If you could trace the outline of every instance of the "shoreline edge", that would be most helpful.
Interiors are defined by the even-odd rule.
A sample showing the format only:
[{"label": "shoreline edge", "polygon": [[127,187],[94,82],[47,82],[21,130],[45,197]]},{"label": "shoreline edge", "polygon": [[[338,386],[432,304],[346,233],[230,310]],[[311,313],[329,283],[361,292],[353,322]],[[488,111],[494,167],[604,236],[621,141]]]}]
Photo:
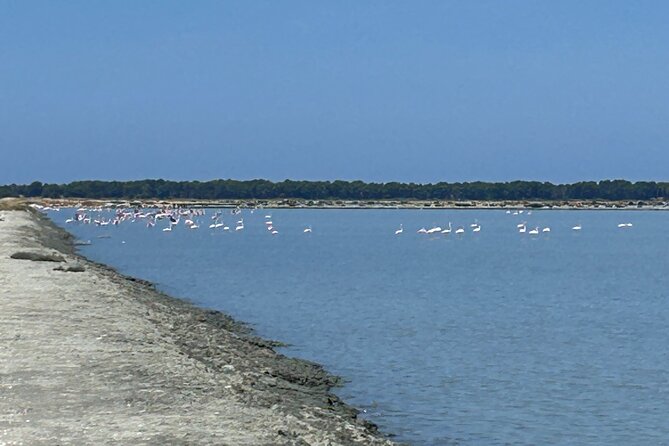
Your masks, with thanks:
[{"label": "shoreline edge", "polygon": [[[36,210],[4,210],[0,204],[0,307],[0,336],[7,344],[0,352],[0,444],[55,442],[63,443],[136,441],[143,444],[200,443],[271,445],[343,444],[394,445],[374,424],[357,416],[359,412],[331,392],[342,381],[317,364],[277,353],[272,348],[280,344],[255,336],[249,327],[218,311],[206,309],[158,291],[152,283],[118,273],[111,267],[94,262],[76,253],[73,236]],[[15,251],[62,257],[63,262],[13,258]],[[23,205],[5,203],[4,209],[23,209]]]}]

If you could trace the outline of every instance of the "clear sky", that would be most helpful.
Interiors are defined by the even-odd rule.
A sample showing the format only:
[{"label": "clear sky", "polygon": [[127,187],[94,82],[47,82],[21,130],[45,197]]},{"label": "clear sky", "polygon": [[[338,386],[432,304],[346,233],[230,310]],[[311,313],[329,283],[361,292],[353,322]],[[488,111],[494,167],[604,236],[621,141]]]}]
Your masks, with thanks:
[{"label": "clear sky", "polygon": [[62,1],[0,0],[0,183],[65,182],[80,179],[287,179],[350,179],[416,182],[530,179],[557,182],[622,178],[633,180],[669,180],[669,1],[512,1],[386,1],[177,1]]}]

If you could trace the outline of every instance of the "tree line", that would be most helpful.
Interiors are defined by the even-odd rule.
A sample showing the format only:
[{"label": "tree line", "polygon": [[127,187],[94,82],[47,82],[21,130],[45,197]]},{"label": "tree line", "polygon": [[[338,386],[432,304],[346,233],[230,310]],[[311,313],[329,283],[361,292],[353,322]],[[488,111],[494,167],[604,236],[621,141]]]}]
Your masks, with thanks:
[{"label": "tree line", "polygon": [[276,182],[261,179],[244,181],[228,179],[221,179],[209,181],[173,181],[158,179],[148,179],[133,181],[77,181],[65,184],[48,184],[37,181],[27,185],[12,184],[0,186],[0,197],[86,198],[91,199],[243,199],[368,200],[449,200],[457,201],[476,200],[505,201],[510,200],[651,200],[669,198],[669,182],[633,182],[622,180],[585,181],[568,184],[555,184],[535,181],[438,183],[425,184],[390,182],[386,183],[368,183],[360,181],[298,181],[288,180]]}]

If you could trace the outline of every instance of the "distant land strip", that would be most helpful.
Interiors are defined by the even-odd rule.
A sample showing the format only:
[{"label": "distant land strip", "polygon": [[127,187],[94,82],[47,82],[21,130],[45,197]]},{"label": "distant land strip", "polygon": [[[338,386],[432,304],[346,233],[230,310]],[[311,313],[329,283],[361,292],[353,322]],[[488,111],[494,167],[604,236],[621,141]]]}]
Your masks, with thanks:
[{"label": "distant land strip", "polygon": [[467,182],[422,184],[393,182],[380,183],[357,181],[302,181],[288,180],[277,182],[259,179],[246,181],[229,179],[222,179],[207,181],[174,181],[158,179],[146,179],[130,181],[99,181],[95,180],[77,181],[64,184],[48,184],[37,181],[26,185],[13,184],[0,186],[0,197],[105,199],[172,200],[241,200],[245,199],[268,200],[292,199],[303,200],[386,200],[515,201],[528,200],[549,201],[582,200],[602,200],[611,201],[644,200],[659,201],[669,198],[669,182],[610,180],[577,182],[570,184],[553,184],[549,182],[527,181],[495,182]]}]

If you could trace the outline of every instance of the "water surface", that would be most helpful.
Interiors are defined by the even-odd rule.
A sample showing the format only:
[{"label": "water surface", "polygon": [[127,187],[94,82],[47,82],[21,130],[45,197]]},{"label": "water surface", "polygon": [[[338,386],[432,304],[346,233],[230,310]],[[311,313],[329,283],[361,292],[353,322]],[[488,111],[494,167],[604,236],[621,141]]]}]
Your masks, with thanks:
[{"label": "water surface", "polygon": [[[169,233],[137,223],[124,223],[118,226],[64,225],[79,238],[93,242],[80,250],[89,258],[112,265],[124,273],[153,281],[164,291],[225,312],[252,324],[260,335],[292,344],[283,352],[316,361],[348,381],[337,393],[348,402],[366,411],[365,416],[402,440],[417,445],[452,444],[475,445],[529,444],[669,444],[669,372],[669,237],[666,232],[669,213],[637,211],[535,211],[530,215],[509,215],[502,211],[324,210],[268,210],[243,213],[246,228],[238,233],[207,229],[209,217],[201,217],[201,229],[187,230],[181,226]],[[466,228],[466,234],[428,236],[415,233],[420,227],[447,226]],[[529,228],[551,226],[551,232],[533,236],[517,233],[516,224],[526,220]],[[279,234],[273,236],[265,229],[264,216],[268,211]],[[49,214],[61,225],[73,212],[64,210]],[[224,211],[225,222],[233,228],[238,217]],[[482,232],[472,233],[470,223],[479,222]],[[621,222],[633,222],[632,228],[618,229]],[[405,230],[399,237],[393,233],[402,223]],[[576,223],[584,227],[580,232],[570,230]],[[302,232],[309,224],[314,229],[310,235]]]}]

